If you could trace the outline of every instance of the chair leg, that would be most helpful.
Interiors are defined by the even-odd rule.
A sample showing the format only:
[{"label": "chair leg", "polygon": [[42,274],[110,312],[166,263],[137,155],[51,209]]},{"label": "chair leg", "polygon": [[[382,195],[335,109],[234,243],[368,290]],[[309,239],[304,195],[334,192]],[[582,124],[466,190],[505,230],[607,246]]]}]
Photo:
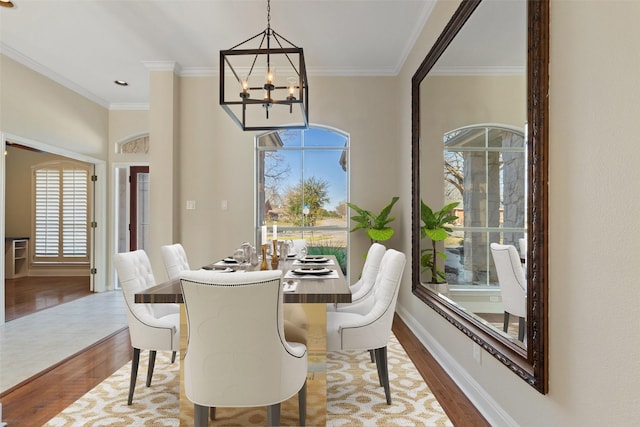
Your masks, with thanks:
[{"label": "chair leg", "polygon": [[138,369],[140,354],[140,349],[134,347],[133,352],[131,371],[130,386],[127,404],[132,406],[132,401],[135,387]]},{"label": "chair leg", "polygon": [[519,317],[519,328],[518,339],[522,342],[524,342],[525,322],[525,318],[523,317]]},{"label": "chair leg", "polygon": [[509,320],[509,314],[506,310],[504,313],[503,327],[503,331],[505,332],[508,332]]},{"label": "chair leg", "polygon": [[175,362],[176,356],[176,351],[173,351],[172,354],[171,363],[173,364]]},{"label": "chair leg", "polygon": [[209,408],[205,406],[194,404],[194,427],[208,427],[208,416]]},{"label": "chair leg", "polygon": [[298,393],[299,415],[299,422],[300,426],[306,426],[306,411],[307,383],[305,379],[305,382],[301,388]]},{"label": "chair leg", "polygon": [[155,364],[156,355],[156,351],[154,350],[150,350],[149,355],[148,371],[147,373],[146,386],[149,387],[151,386],[152,377]]},{"label": "chair leg", "polygon": [[383,381],[383,373],[381,370],[382,368],[381,364],[377,363],[377,360],[375,355],[377,351],[378,350],[370,350],[372,363],[376,361],[376,366],[378,374],[379,381],[379,385],[382,387],[384,386]]},{"label": "chair leg", "polygon": [[375,356],[377,368],[381,383],[384,388],[387,405],[391,405],[390,385],[388,376],[387,353],[387,347],[385,346],[375,350]]},{"label": "chair leg", "polygon": [[267,408],[268,426],[280,426],[280,407],[281,405],[282,404],[278,403],[273,405],[269,405]]}]

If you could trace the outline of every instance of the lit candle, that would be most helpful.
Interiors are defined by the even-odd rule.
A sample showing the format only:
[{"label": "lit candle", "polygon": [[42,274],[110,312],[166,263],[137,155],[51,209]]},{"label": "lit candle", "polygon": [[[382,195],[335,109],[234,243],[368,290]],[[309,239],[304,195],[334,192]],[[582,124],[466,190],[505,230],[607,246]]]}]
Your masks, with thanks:
[{"label": "lit candle", "polygon": [[275,240],[277,240],[277,223],[274,222],[272,229],[272,233],[273,235],[272,239]]},{"label": "lit candle", "polygon": [[261,238],[261,244],[266,244],[267,242],[267,229],[266,225],[263,225],[261,228],[262,237]]}]

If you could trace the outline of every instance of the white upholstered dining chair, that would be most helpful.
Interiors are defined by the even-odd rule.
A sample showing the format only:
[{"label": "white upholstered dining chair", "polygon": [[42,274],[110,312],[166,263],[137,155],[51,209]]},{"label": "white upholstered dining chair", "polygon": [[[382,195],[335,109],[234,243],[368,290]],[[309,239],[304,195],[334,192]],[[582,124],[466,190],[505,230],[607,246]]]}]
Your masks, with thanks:
[{"label": "white upholstered dining chair", "polygon": [[[306,345],[308,337],[308,330],[309,326],[308,317],[301,304],[290,304],[285,305],[283,309],[286,339],[290,341],[298,342]],[[161,251],[167,275],[169,280],[174,280],[179,278],[181,272],[190,270],[187,254],[183,247],[180,243],[169,245],[165,245],[161,247]]]},{"label": "white upholstered dining chair", "polygon": [[174,244],[161,246],[161,252],[167,275],[170,280],[178,279],[181,272],[185,270],[190,270],[187,256],[183,247],[179,242]]},{"label": "white upholstered dining chair", "polygon": [[208,408],[223,407],[246,407],[267,406],[269,425],[279,425],[280,403],[298,393],[301,426],[305,424],[306,408],[307,349],[304,344],[285,341],[283,321],[283,300],[280,269],[265,271],[231,274],[212,271],[184,271],[180,277],[189,329],[188,345],[184,361],[184,387],[187,398],[194,403],[195,426],[207,426]]},{"label": "white upholstered dining chair", "polygon": [[132,405],[141,349],[149,349],[149,360],[146,385],[148,388],[151,384],[157,351],[172,351],[172,364],[179,348],[180,330],[180,310],[178,304],[151,304],[135,303],[134,295],[156,284],[147,254],[142,250],[116,254],[114,260],[119,282],[122,289],[125,302],[131,343],[133,351],[130,385],[127,404]]},{"label": "white upholstered dining chair", "polygon": [[371,309],[370,305],[365,302],[368,298],[372,297],[374,292],[374,286],[381,262],[386,250],[385,246],[379,243],[373,243],[368,250],[367,255],[360,278],[354,284],[350,285],[350,290],[352,294],[352,299],[351,303],[347,303],[327,304],[327,311],[348,311],[346,312],[365,314]]},{"label": "white upholstered dining chair", "polygon": [[496,243],[491,243],[490,247],[498,278],[504,310],[503,328],[504,332],[508,332],[509,318],[511,313],[519,318],[519,326],[518,339],[524,342],[524,338],[526,315],[526,300],[527,288],[525,275],[518,252],[514,245],[503,245]]},{"label": "white upholstered dining chair", "polygon": [[374,293],[369,311],[365,314],[345,312],[327,312],[327,351],[348,350],[369,350],[373,349],[380,383],[384,388],[387,405],[392,403],[388,376],[387,355],[387,345],[391,334],[391,330],[400,283],[406,262],[406,256],[402,253],[393,249],[388,249],[382,259],[374,288]]}]

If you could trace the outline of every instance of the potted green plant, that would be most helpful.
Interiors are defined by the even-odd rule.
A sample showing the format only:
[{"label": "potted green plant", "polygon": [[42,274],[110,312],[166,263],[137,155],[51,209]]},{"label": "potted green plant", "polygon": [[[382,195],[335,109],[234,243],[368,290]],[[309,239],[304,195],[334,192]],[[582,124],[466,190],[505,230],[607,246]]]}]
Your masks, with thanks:
[{"label": "potted green plant", "polygon": [[446,259],[446,253],[437,251],[436,246],[437,242],[445,240],[449,236],[452,231],[450,224],[457,220],[457,216],[453,215],[452,211],[460,202],[455,202],[445,205],[442,209],[435,211],[427,205],[421,199],[421,238],[429,237],[433,247],[421,250],[420,264],[424,271],[430,270],[431,274],[431,279],[430,283],[439,284],[446,282],[446,273],[437,267],[437,256],[444,260]]},{"label": "potted green plant", "polygon": [[394,229],[387,224],[395,220],[395,216],[390,216],[391,210],[393,206],[400,198],[395,195],[388,204],[377,215],[370,211],[361,208],[353,203],[346,203],[349,207],[359,214],[351,217],[351,220],[356,222],[356,225],[349,231],[353,232],[359,229],[365,229],[368,237],[370,238],[371,243],[389,240],[394,234]]}]

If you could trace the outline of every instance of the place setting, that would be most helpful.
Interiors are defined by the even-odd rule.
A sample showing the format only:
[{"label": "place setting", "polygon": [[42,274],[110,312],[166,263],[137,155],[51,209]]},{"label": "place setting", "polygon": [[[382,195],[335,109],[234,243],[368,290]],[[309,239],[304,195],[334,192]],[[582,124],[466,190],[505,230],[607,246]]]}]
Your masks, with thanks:
[{"label": "place setting", "polygon": [[302,278],[325,279],[335,279],[340,278],[336,270],[335,270],[320,266],[310,266],[306,265],[301,267],[293,268],[286,273],[284,277],[285,279],[294,278]]},{"label": "place setting", "polygon": [[298,266],[319,265],[335,265],[333,260],[321,255],[309,255],[296,259],[293,263],[293,267]]}]

